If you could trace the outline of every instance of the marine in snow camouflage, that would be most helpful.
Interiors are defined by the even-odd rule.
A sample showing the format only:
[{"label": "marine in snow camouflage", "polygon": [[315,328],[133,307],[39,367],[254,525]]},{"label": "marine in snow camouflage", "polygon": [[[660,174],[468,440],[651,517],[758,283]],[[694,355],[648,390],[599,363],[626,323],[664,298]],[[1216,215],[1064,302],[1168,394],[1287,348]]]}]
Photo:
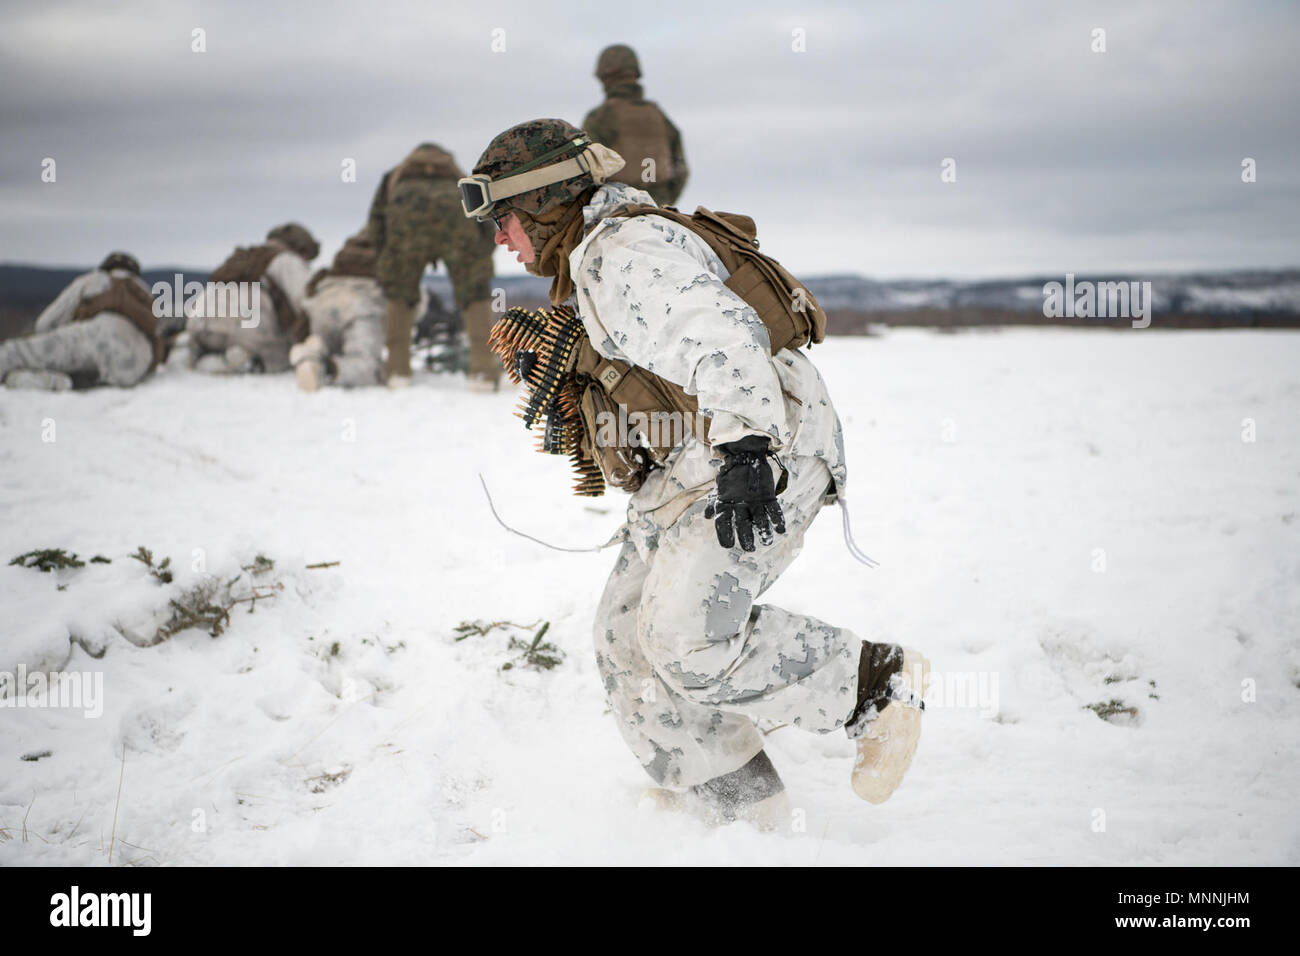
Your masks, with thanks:
[{"label": "marine in snow camouflage", "polygon": [[114,278],[135,282],[148,293],[148,288],[138,276],[138,265],[109,257],[103,267],[76,277],[38,317],[33,333],[0,343],[0,381],[17,370],[56,373],[39,379],[43,387],[87,386],[96,384],[129,387],[141,381],[151,368],[155,344],[133,323],[122,314],[106,311],[86,320],[74,321],[80,303],[106,291]]}]

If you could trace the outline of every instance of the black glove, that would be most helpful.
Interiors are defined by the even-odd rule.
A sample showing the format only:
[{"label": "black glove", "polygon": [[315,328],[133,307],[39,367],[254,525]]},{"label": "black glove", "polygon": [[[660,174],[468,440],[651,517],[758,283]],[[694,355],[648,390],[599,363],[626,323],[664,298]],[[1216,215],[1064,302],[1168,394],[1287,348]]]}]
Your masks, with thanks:
[{"label": "black glove", "polygon": [[742,549],[747,552],[755,551],[754,532],[757,528],[760,540],[765,546],[773,541],[772,529],[783,535],[786,530],[783,513],[776,496],[773,474],[767,462],[770,440],[763,436],[747,436],[739,440],[717,446],[717,450],[723,454],[724,461],[718,473],[715,498],[710,500],[704,512],[705,519],[715,519],[715,529],[719,543],[723,548],[730,549],[738,538]]}]

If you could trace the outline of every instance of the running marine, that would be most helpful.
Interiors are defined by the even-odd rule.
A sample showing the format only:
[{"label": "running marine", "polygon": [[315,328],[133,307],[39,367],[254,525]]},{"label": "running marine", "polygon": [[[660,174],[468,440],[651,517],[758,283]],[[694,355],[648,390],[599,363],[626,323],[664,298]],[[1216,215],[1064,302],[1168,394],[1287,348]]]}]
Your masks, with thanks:
[{"label": "running marine", "polygon": [[[623,163],[617,153],[560,119],[540,119],[514,126],[494,138],[460,186],[465,215],[495,223],[495,243],[506,246],[531,273],[552,278],[550,315],[508,314],[493,332],[509,370],[550,408],[547,441],[598,461],[601,473],[580,480],[580,493],[600,480],[632,490],[621,549],[598,606],[594,628],[596,659],[611,709],[627,744],[659,789],[651,792],[662,805],[691,808],[717,821],[744,817],[771,826],[788,814],[783,782],[767,756],[755,721],[764,718],[821,734],[843,729],[858,743],[851,786],[865,800],[882,803],[901,782],[917,744],[928,661],[912,649],[864,640],[850,630],[758,600],[795,558],[814,517],[846,489],[842,428],[823,380],[806,354],[795,346],[772,349],[769,327],[747,300],[726,284],[732,273],[700,230],[656,211],[651,194],[611,179]],[[614,456],[604,453],[588,405],[610,398],[636,378],[676,409],[691,401],[708,426],[686,430],[655,460],[642,434]],[[636,474],[622,474],[614,461],[626,461]]]}]

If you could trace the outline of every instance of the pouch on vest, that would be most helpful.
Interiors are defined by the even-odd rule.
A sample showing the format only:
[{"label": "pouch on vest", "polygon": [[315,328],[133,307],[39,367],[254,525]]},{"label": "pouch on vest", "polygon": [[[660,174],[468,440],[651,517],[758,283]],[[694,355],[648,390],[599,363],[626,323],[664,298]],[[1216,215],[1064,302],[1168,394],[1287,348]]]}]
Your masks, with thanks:
[{"label": "pouch on vest", "polygon": [[590,453],[610,485],[628,491],[636,491],[652,469],[663,464],[673,450],[690,435],[707,442],[708,420],[699,414],[698,400],[676,385],[637,366],[605,358],[598,353],[584,334],[573,370],[584,387],[582,407],[583,430],[591,445]]}]

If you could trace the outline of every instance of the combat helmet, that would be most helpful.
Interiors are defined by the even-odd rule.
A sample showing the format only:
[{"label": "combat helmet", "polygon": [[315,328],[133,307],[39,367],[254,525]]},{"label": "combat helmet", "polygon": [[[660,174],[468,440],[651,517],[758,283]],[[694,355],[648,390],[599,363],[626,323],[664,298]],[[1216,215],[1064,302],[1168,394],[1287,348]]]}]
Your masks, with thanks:
[{"label": "combat helmet", "polygon": [[595,70],[595,76],[605,85],[632,82],[640,78],[641,72],[635,51],[629,45],[617,44],[605,48],[599,55]]},{"label": "combat helmet", "polygon": [[98,268],[103,271],[110,271],[116,269],[125,269],[138,277],[141,273],[141,268],[137,259],[132,255],[126,252],[118,250],[109,253],[101,263]]},{"label": "combat helmet", "polygon": [[308,262],[312,261],[319,253],[320,248],[318,243],[306,228],[295,222],[290,222],[276,227],[268,232],[266,238],[280,242]]},{"label": "combat helmet", "polygon": [[467,217],[485,220],[502,208],[517,210],[535,218],[580,197],[593,186],[602,183],[624,166],[624,159],[612,150],[593,141],[587,133],[560,119],[538,119],[516,125],[495,137],[475,164],[472,175],[459,181],[463,209]]}]

